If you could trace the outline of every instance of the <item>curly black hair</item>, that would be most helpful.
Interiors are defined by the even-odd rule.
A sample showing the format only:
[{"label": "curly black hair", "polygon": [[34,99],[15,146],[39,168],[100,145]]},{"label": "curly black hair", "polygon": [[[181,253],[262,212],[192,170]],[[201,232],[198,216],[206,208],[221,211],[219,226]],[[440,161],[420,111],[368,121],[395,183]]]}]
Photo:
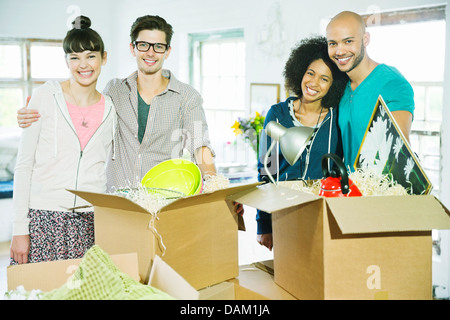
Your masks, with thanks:
[{"label": "curly black hair", "polygon": [[302,39],[292,50],[289,58],[285,65],[283,75],[285,78],[285,84],[286,88],[294,93],[298,98],[302,97],[301,83],[304,75],[312,62],[321,58],[330,69],[333,77],[333,82],[328,92],[322,100],[322,105],[326,108],[335,107],[339,107],[339,102],[343,94],[348,81],[348,77],[346,73],[341,72],[328,56],[328,44],[326,38],[321,36]]}]

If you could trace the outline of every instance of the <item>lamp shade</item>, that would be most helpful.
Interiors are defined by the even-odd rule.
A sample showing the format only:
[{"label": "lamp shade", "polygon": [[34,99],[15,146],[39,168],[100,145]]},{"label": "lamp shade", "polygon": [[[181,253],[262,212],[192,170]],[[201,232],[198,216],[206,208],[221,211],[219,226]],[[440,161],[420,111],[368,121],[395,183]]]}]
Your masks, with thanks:
[{"label": "lamp shade", "polygon": [[270,121],[266,126],[266,133],[273,139],[279,141],[280,145],[280,149],[287,162],[291,165],[295,164],[300,157],[303,152],[309,141],[312,137],[315,129],[308,127],[296,127],[286,128],[280,124],[274,121]]}]

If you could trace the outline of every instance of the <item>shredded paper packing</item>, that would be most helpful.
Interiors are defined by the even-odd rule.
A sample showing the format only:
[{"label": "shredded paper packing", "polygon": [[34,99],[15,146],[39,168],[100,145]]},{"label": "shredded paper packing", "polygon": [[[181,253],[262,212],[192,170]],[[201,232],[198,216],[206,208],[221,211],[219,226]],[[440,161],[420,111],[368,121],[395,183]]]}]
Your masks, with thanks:
[{"label": "shredded paper packing", "polygon": [[[383,175],[376,173],[374,170],[368,169],[363,170],[358,168],[356,171],[349,174],[349,177],[358,188],[363,196],[377,196],[400,195],[407,195],[409,194],[405,188],[392,179],[391,175]],[[307,182],[299,181],[290,185],[292,189],[312,194],[318,195],[320,190],[321,184],[321,180],[315,180]]]},{"label": "shredded paper packing", "polygon": [[[148,188],[144,187],[132,188],[127,187],[123,188],[117,188],[111,193],[122,196],[136,203],[145,209],[155,217],[163,207],[180,198],[185,197],[185,195],[176,191],[166,189]],[[202,193],[209,193],[230,187],[229,179],[220,174],[218,175],[205,175],[204,180]]]},{"label": "shredded paper packing", "polygon": [[204,180],[203,193],[208,193],[227,188],[230,186],[230,182],[228,178],[227,178],[221,174],[217,174],[219,175],[206,175],[204,176]]}]

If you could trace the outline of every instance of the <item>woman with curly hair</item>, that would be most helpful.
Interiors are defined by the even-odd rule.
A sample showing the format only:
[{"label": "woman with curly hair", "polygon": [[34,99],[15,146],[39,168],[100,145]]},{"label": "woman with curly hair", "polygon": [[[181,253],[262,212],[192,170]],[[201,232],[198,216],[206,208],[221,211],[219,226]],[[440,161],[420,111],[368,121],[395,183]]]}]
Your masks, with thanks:
[{"label": "woman with curly hair", "polygon": [[[284,69],[285,85],[292,95],[286,101],[273,105],[266,115],[264,127],[271,121],[275,121],[287,128],[297,126],[304,126],[311,127],[316,129],[310,144],[304,151],[299,159],[294,165],[290,165],[279,150],[273,149],[269,158],[268,168],[273,176],[280,181],[293,180],[306,180],[322,178],[321,158],[325,153],[333,153],[341,157],[343,153],[341,137],[337,119],[339,102],[343,94],[348,78],[345,73],[340,72],[334,63],[329,58],[327,48],[328,44],[325,37],[313,37],[302,40],[292,51]],[[256,219],[258,224],[257,233],[257,241],[272,250],[272,233],[271,214],[258,210]],[[263,159],[271,142],[271,138],[267,136],[263,130],[260,146],[260,159]],[[258,164],[258,177],[260,181],[267,180],[263,164],[259,159]]]}]

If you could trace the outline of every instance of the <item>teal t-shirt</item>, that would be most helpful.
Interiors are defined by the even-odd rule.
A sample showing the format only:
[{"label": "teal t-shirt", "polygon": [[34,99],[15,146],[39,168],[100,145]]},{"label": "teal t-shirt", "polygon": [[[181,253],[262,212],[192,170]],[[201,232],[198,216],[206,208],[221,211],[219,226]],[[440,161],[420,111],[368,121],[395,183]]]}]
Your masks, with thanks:
[{"label": "teal t-shirt", "polygon": [[397,111],[404,110],[414,113],[414,93],[411,85],[395,67],[388,66],[384,64],[379,64],[356,89],[352,90],[349,81],[339,106],[339,125],[341,130],[344,153],[344,164],[353,171],[356,158],[375,107],[379,95],[381,95],[390,111]]},{"label": "teal t-shirt", "polygon": [[138,91],[138,139],[141,144],[145,133],[147,122],[149,111],[150,105],[145,102],[142,98]]}]

